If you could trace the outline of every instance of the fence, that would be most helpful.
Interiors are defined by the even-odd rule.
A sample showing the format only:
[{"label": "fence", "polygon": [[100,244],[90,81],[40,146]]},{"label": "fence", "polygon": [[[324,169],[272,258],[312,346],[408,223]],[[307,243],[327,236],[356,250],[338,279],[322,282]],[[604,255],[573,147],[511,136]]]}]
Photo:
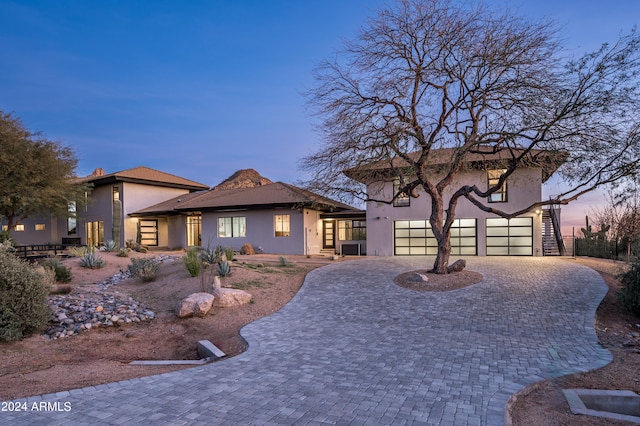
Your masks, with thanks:
[{"label": "fence", "polygon": [[[612,259],[621,259],[626,260],[628,255],[626,242],[620,245],[617,241],[602,239],[597,239],[575,238],[574,243],[575,256],[585,256]],[[631,257],[636,257],[640,255],[640,241],[637,240],[631,244]]]}]

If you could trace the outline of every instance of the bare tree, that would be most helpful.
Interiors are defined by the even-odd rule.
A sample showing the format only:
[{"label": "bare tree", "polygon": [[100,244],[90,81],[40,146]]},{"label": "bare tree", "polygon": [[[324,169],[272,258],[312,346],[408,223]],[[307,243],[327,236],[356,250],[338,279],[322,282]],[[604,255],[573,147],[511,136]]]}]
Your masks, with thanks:
[{"label": "bare tree", "polygon": [[[439,247],[433,270],[438,273],[446,273],[451,248],[449,240],[458,201],[464,197],[480,209],[508,219],[547,204],[565,204],[587,192],[636,172],[639,155],[638,55],[640,40],[634,30],[616,43],[574,60],[565,60],[553,23],[532,23],[509,12],[496,12],[482,5],[464,7],[446,0],[401,0],[372,19],[356,40],[346,43],[344,50],[315,70],[316,86],[305,95],[314,113],[321,118],[322,144],[317,151],[303,158],[300,166],[312,176],[307,185],[312,189],[338,198],[391,203],[401,195],[427,193],[432,209],[426,212]],[[565,163],[559,171],[572,186],[565,193],[518,211],[503,211],[487,204],[487,197],[496,192],[521,164]],[[485,189],[456,182],[456,178],[468,165],[469,158],[490,152],[500,157],[505,171],[493,187]],[[384,167],[402,182],[391,199],[367,190],[364,184],[379,180]],[[447,162],[434,159],[446,151]]]}]

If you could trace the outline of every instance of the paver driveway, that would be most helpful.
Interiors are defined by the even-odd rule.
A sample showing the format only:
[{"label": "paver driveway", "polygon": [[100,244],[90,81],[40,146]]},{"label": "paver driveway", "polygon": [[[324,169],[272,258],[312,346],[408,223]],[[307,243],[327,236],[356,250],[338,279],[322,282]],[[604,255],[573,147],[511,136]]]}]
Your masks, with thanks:
[{"label": "paver driveway", "polygon": [[156,376],[26,399],[28,410],[44,401],[59,412],[0,413],[0,424],[18,424],[242,424],[425,424],[502,425],[508,397],[527,385],[545,378],[599,367],[611,361],[609,352],[600,348],[593,328],[595,309],[606,293],[606,285],[595,271],[563,260],[546,258],[469,258],[467,268],[482,273],[485,280],[471,287],[443,293],[420,293],[395,286],[392,281],[397,274],[425,266],[425,258],[369,258],[351,262],[336,263],[310,272],[296,298],[276,314],[245,327],[243,333],[250,345],[247,352],[231,359],[201,367]]}]

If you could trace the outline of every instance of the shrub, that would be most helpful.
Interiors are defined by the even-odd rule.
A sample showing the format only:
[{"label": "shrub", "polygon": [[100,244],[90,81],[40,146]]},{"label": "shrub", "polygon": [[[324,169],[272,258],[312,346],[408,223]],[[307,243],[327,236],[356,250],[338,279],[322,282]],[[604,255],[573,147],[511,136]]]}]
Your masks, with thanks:
[{"label": "shrub", "polygon": [[233,261],[234,259],[235,253],[233,248],[229,247],[228,247],[224,249],[224,253],[228,261]]},{"label": "shrub", "polygon": [[622,285],[622,288],[618,294],[619,299],[625,307],[628,310],[636,315],[640,315],[640,259],[636,259],[632,264],[630,270],[619,277]]},{"label": "shrub", "polygon": [[131,264],[128,268],[132,276],[140,278],[145,282],[155,281],[160,271],[160,263],[157,259],[153,258],[131,258]]},{"label": "shrub", "polygon": [[90,251],[84,246],[71,246],[73,247],[68,247],[67,250],[70,256],[75,257],[82,257],[88,253]]},{"label": "shrub", "polygon": [[200,262],[198,254],[198,247],[192,247],[187,250],[185,257],[183,255],[183,260],[185,267],[189,273],[193,277],[197,277],[200,273]]},{"label": "shrub", "polygon": [[0,341],[19,340],[25,336],[41,330],[47,323],[51,316],[51,312],[46,301],[48,290],[43,281],[42,275],[32,266],[14,256],[11,252],[9,244],[0,244]]},{"label": "shrub", "polygon": [[116,255],[119,257],[128,257],[130,250],[129,248],[120,248],[118,251],[118,253]]},{"label": "shrub", "polygon": [[103,259],[94,251],[88,251],[85,255],[81,257],[80,262],[80,266],[83,267],[93,269],[99,269],[104,267],[105,263]]},{"label": "shrub", "polygon": [[17,244],[11,233],[8,231],[1,230],[3,231],[0,231],[0,243],[4,244],[8,244],[9,246],[13,246]]},{"label": "shrub", "polygon": [[43,267],[53,271],[55,275],[55,281],[62,283],[69,283],[72,279],[72,275],[71,270],[61,263],[59,259],[55,258],[49,258],[43,263]]}]

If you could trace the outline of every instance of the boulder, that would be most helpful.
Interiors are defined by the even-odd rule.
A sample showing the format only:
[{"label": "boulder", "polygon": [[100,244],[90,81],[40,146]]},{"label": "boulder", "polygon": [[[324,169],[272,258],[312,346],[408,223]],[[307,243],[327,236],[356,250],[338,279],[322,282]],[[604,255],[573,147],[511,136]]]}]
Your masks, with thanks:
[{"label": "boulder", "polygon": [[246,292],[242,290],[226,288],[221,288],[215,301],[214,304],[217,307],[227,307],[238,306],[250,303],[252,297],[251,294]]},{"label": "boulder", "polygon": [[452,264],[447,268],[447,272],[449,273],[456,272],[461,272],[466,266],[466,261],[462,259],[459,259]]},{"label": "boulder", "polygon": [[253,255],[256,253],[253,247],[250,243],[246,243],[242,246],[241,251],[241,253],[245,255]]},{"label": "boulder", "polygon": [[411,274],[406,278],[410,281],[415,282],[427,282],[429,279],[427,275],[420,273],[416,272]]},{"label": "boulder", "polygon": [[211,310],[215,298],[212,294],[200,292],[202,293],[195,293],[182,300],[179,305],[177,311],[177,316],[180,318],[185,318],[195,316],[203,317]]}]

